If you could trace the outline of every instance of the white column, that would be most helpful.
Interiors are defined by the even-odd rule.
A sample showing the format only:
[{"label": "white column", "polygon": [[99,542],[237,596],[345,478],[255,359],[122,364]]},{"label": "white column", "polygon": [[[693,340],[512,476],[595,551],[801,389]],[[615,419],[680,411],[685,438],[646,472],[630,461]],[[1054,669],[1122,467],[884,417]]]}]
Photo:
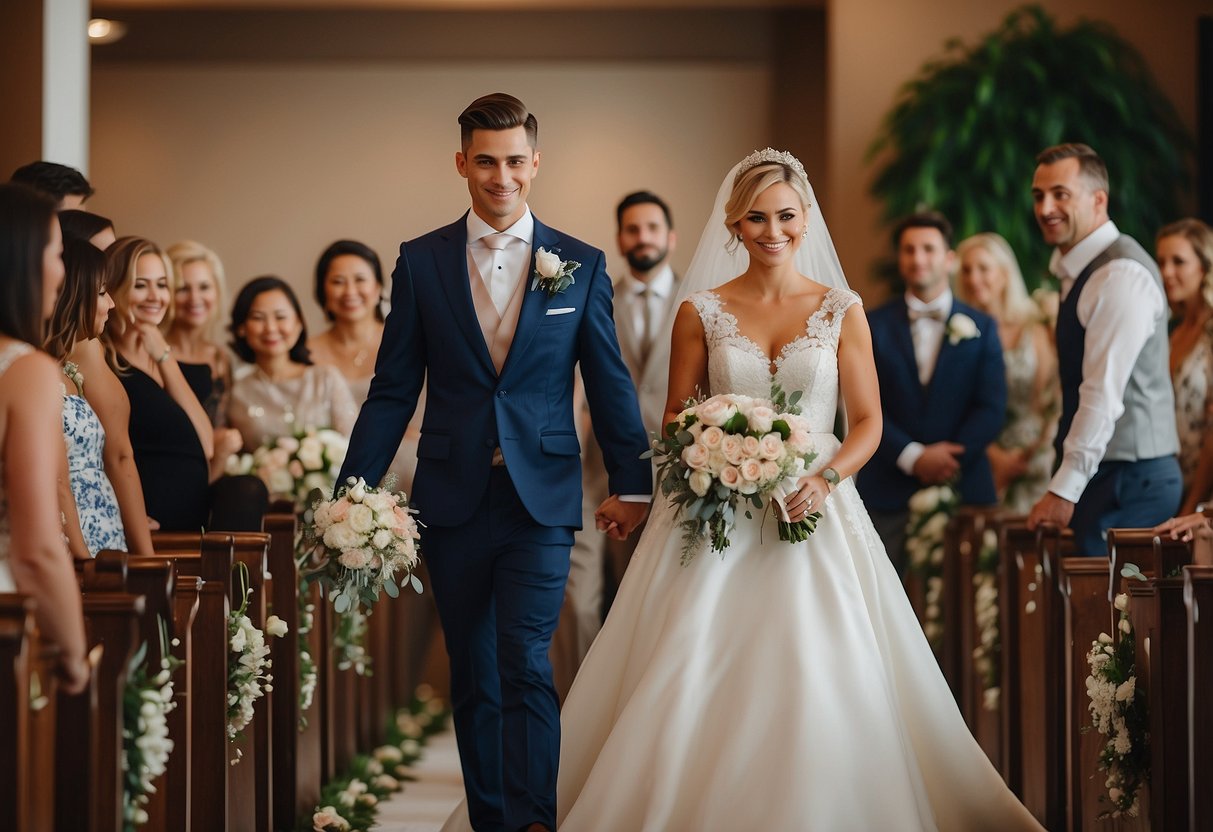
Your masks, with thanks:
[{"label": "white column", "polygon": [[42,159],[75,167],[87,176],[89,165],[89,82],[90,60],[87,30],[90,7],[89,0],[44,0],[43,58]]}]

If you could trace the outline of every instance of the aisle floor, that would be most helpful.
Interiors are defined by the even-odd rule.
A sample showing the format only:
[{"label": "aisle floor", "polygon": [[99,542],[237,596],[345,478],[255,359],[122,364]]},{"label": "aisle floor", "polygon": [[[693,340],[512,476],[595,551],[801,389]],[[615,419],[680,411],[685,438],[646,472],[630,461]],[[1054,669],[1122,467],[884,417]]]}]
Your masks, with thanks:
[{"label": "aisle floor", "polygon": [[424,755],[414,768],[418,781],[407,784],[404,790],[382,804],[375,832],[438,832],[446,819],[463,797],[463,786],[454,731],[449,730],[431,738]]}]

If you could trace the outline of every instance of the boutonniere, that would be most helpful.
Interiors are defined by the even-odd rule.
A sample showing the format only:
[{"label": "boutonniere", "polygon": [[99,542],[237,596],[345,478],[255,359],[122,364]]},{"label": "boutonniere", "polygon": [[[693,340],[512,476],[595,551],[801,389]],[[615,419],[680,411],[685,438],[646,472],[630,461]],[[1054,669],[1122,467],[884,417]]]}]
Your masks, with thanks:
[{"label": "boutonniere", "polygon": [[947,320],[946,331],[950,344],[954,346],[963,341],[975,338],[981,334],[975,322],[968,316],[962,313],[955,313]]},{"label": "boutonniere", "polygon": [[553,297],[564,290],[575,282],[573,274],[580,266],[579,262],[570,260],[562,261],[556,253],[548,251],[540,246],[535,255],[535,267],[531,289],[541,288],[547,292],[549,297]]}]

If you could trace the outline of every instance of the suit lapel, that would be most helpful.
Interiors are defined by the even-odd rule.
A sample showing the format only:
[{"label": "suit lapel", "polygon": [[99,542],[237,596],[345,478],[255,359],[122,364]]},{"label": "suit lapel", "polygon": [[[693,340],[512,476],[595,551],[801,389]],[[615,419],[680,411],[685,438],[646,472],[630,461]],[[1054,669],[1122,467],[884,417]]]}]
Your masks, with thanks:
[{"label": "suit lapel", "polygon": [[445,247],[435,250],[435,263],[439,280],[458,326],[468,341],[470,348],[495,376],[496,372],[477,318],[471,292],[467,260],[467,228],[465,216],[444,230]]},{"label": "suit lapel", "polygon": [[635,368],[636,374],[640,374],[645,366],[638,341],[639,337],[635,329],[630,309],[620,302],[622,296],[616,292],[614,307],[614,316],[618,338],[625,361],[629,367]]},{"label": "suit lapel", "polygon": [[896,308],[896,313],[893,330],[897,353],[904,364],[904,370],[909,374],[909,378],[914,382],[911,387],[922,390],[922,386],[919,380],[918,366],[910,328],[911,324],[908,317],[908,308],[903,300]]},{"label": "suit lapel", "polygon": [[546,291],[531,288],[535,271],[535,252],[541,247],[549,251],[553,250],[560,239],[554,231],[543,224],[536,217],[534,224],[532,252],[527,272],[524,276],[524,297],[513,339],[501,372],[502,378],[507,373],[511,365],[516,362],[516,356],[525,352],[536,333],[540,322],[544,316],[548,298]]},{"label": "suit lapel", "polygon": [[952,344],[947,332],[947,323],[956,312],[956,303],[955,298],[945,321],[945,331],[933,374],[928,385],[928,390],[934,395],[937,379],[946,379],[955,375],[951,372],[957,346]]}]

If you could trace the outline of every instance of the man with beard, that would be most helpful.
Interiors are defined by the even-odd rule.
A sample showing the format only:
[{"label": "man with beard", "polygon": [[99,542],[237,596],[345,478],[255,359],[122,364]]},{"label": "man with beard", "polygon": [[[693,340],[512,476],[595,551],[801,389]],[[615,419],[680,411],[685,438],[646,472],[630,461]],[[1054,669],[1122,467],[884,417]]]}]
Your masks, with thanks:
[{"label": "man with beard", "polygon": [[[627,261],[628,271],[615,282],[614,315],[621,352],[636,387],[645,430],[657,432],[663,416],[667,389],[668,351],[673,323],[676,278],[667,260],[676,243],[670,210],[660,197],[648,191],[638,191],[625,196],[616,207],[618,248]],[[550,653],[556,687],[563,697],[602,623],[643,528],[625,540],[617,541],[596,531],[592,513],[606,495],[607,479],[600,451],[588,423],[588,412],[583,412],[583,529],[575,535],[565,602]]]}]

